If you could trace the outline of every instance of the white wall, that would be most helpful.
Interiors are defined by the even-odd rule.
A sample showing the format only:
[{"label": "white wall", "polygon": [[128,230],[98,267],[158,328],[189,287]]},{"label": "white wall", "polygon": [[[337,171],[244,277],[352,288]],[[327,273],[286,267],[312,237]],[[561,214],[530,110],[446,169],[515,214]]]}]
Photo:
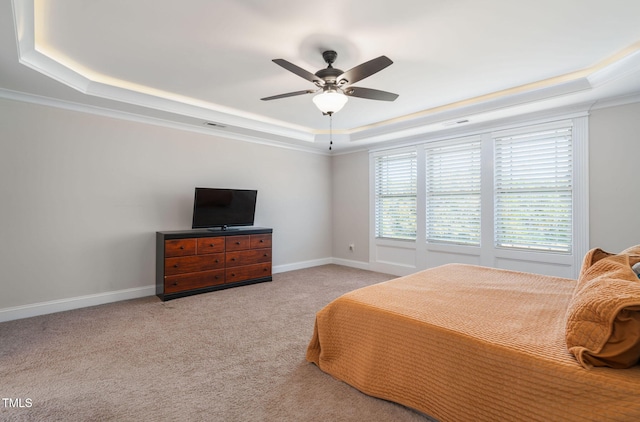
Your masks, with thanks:
[{"label": "white wall", "polygon": [[328,156],[232,140],[157,126],[14,101],[0,100],[0,306],[0,312],[40,303],[153,286],[155,281],[155,231],[190,229],[194,186],[259,189],[255,224],[274,228],[273,268],[286,269],[326,262],[331,256],[331,160]]},{"label": "white wall", "polygon": [[592,111],[590,121],[590,244],[592,248],[599,247],[612,252],[618,252],[630,246],[640,244],[640,102],[628,105],[608,108]]},{"label": "white wall", "polygon": [[[132,290],[134,295],[152,291],[154,280],[154,231],[190,228],[193,186],[252,188],[259,190],[256,224],[274,228],[274,267],[284,270],[332,261],[365,268],[369,268],[369,182],[368,153],[364,151],[330,157],[228,139],[14,101],[0,100],[0,307],[0,315],[29,315],[21,311],[37,305]],[[640,103],[592,111],[589,123],[590,149],[590,245],[615,252],[640,242],[640,200],[636,187],[640,149]],[[352,242],[355,246],[353,253],[347,249]]]},{"label": "white wall", "polygon": [[[333,200],[333,256],[337,262],[343,262],[352,266],[367,267],[369,259],[369,237],[368,233],[369,225],[369,172],[368,168],[369,162],[368,153],[367,151],[334,156],[332,162],[332,172],[333,182],[332,186]],[[354,249],[350,250],[348,245],[354,245]]]},{"label": "white wall", "polygon": [[[589,232],[589,248],[599,247],[612,252],[618,252],[632,245],[640,244],[640,196],[638,190],[640,164],[640,102],[627,105],[594,110],[589,115]],[[335,178],[333,186],[334,192],[333,222],[334,226],[333,255],[339,258],[361,260],[363,268],[369,261],[368,226],[361,223],[368,220],[368,204],[364,204],[363,192],[369,190],[368,167],[366,151],[334,157],[333,168]],[[357,255],[350,255],[345,251],[344,244],[356,238],[358,243]]]}]

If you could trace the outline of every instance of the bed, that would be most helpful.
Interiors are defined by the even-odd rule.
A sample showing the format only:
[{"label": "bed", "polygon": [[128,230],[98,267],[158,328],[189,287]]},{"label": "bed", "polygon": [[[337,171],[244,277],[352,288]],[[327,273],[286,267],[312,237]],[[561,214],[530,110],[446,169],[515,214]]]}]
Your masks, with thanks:
[{"label": "bed", "polygon": [[323,371],[369,395],[410,407],[440,421],[549,421],[553,420],[572,421],[640,421],[640,298],[640,282],[630,267],[640,260],[640,248],[613,255],[595,248],[586,255],[579,280],[568,279],[461,264],[450,264],[363,288],[343,295],[318,312],[306,357]]}]

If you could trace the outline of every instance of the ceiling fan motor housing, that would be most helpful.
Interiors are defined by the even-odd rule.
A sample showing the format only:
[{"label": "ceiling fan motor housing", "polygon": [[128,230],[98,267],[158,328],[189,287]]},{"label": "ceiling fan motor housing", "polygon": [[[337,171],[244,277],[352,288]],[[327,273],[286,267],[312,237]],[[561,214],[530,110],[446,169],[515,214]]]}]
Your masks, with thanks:
[{"label": "ceiling fan motor housing", "polygon": [[344,73],[344,71],[333,67],[332,64],[337,58],[337,53],[331,49],[327,51],[323,52],[323,57],[328,66],[327,68],[318,71],[314,74],[324,81],[324,89],[333,89],[337,78]]},{"label": "ceiling fan motor housing", "polygon": [[332,66],[328,68],[320,70],[314,74],[325,82],[325,84],[331,85],[336,83],[337,78],[345,72]]}]

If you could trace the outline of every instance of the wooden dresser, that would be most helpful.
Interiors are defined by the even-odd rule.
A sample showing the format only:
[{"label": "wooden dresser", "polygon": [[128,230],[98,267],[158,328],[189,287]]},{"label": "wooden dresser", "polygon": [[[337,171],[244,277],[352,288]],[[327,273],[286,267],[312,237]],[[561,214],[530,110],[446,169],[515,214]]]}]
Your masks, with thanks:
[{"label": "wooden dresser", "polygon": [[179,231],[156,232],[156,295],[164,301],[181,297],[222,289],[272,280],[272,228],[247,227],[245,228],[231,228],[227,230],[207,230],[203,229]]}]

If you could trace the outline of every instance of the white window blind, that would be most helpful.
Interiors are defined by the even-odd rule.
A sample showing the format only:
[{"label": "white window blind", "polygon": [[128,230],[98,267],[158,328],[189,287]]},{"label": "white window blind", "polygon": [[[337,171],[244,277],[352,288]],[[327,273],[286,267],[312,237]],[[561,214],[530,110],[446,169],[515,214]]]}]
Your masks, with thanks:
[{"label": "white window blind", "polygon": [[495,146],[494,176],[495,198],[494,208],[495,216],[495,241],[497,247],[567,253],[572,251],[572,235],[573,217],[572,206],[573,190],[572,130],[570,126],[554,128],[494,138]]},{"label": "white window blind", "polygon": [[417,230],[416,220],[417,216],[417,155],[416,150],[375,157],[375,237],[380,238],[407,239],[415,239]]},{"label": "white window blind", "polygon": [[481,229],[481,146],[480,141],[458,144],[427,148],[426,153],[426,216],[427,242],[438,243],[446,243],[479,246]]}]

